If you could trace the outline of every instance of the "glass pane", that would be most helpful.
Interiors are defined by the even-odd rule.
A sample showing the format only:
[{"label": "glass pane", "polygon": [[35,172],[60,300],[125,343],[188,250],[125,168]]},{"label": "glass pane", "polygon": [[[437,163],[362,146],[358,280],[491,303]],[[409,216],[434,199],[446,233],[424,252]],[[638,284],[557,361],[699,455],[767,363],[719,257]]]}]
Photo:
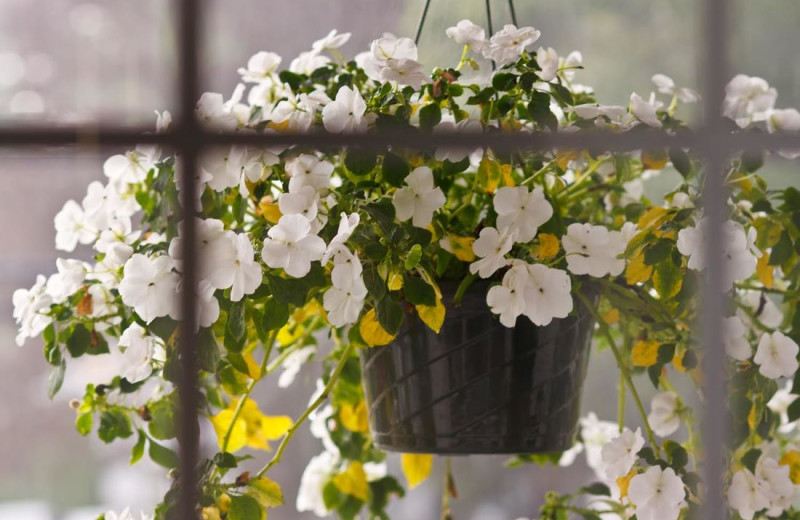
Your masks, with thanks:
[{"label": "glass pane", "polygon": [[175,32],[170,10],[172,3],[156,0],[127,0],[115,2],[72,1],[55,3],[42,0],[11,0],[0,3],[0,124],[6,125],[16,121],[60,123],[97,122],[132,125],[150,124],[153,120],[153,111],[167,109],[174,105],[175,75]]}]

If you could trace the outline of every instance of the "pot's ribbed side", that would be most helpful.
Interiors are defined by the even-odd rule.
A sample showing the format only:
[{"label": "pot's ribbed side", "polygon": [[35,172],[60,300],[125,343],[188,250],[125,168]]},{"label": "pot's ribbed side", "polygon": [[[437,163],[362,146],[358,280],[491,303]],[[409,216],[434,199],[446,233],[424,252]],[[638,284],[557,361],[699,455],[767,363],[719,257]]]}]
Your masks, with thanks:
[{"label": "pot's ribbed side", "polygon": [[522,316],[513,330],[503,327],[485,304],[486,286],[481,284],[465,296],[462,306],[453,307],[447,289],[443,288],[447,317],[438,335],[426,327],[416,315],[407,315],[405,323],[393,344],[362,351],[363,377],[372,431],[376,445],[390,451],[433,453],[526,453],[561,451],[572,445],[580,409],[580,394],[586,370],[593,323],[590,313],[580,307],[577,316],[556,320],[546,327],[537,327]]}]

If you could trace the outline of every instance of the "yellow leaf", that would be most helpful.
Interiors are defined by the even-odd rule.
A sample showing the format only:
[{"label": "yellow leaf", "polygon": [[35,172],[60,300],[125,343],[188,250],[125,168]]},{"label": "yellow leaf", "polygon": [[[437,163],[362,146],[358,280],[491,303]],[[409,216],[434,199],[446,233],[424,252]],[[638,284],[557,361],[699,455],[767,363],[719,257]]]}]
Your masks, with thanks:
[{"label": "yellow leaf", "polygon": [[683,373],[687,373],[687,369],[683,364],[683,360],[686,354],[686,351],[679,353],[673,357],[672,364],[676,370]]},{"label": "yellow leaf", "polygon": [[669,210],[663,207],[655,206],[646,211],[639,219],[636,226],[640,229],[645,229],[658,227],[663,221]]},{"label": "yellow leaf", "polygon": [[475,237],[464,237],[453,235],[449,235],[448,237],[452,252],[459,260],[466,262],[473,262],[476,258],[473,249],[473,245],[475,241]]},{"label": "yellow leaf", "polygon": [[203,520],[221,520],[220,511],[215,507],[206,507],[202,509],[201,516]]},{"label": "yellow leaf", "polygon": [[488,193],[494,193],[499,186],[502,176],[502,170],[499,164],[495,160],[491,159],[488,155],[484,155],[478,169],[477,176],[478,184]]},{"label": "yellow leaf", "polygon": [[326,320],[327,314],[322,305],[316,299],[312,299],[302,307],[294,311],[291,317],[297,323],[301,323],[311,316],[318,316]]},{"label": "yellow leaf", "polygon": [[432,466],[433,456],[428,454],[403,454],[401,460],[402,470],[408,482],[410,488],[412,489],[425,480],[431,474]]},{"label": "yellow leaf", "polygon": [[632,470],[625,476],[617,478],[616,482],[619,488],[620,492],[620,501],[626,497],[627,497],[630,483],[633,477],[637,475],[636,470]]},{"label": "yellow leaf", "polygon": [[443,324],[446,313],[446,308],[438,297],[435,306],[429,306],[419,305],[415,306],[421,320],[432,330],[438,334]]},{"label": "yellow leaf", "polygon": [[641,158],[644,169],[651,170],[662,170],[669,161],[667,153],[663,150],[646,150],[641,153]]},{"label": "yellow leaf", "polygon": [[232,501],[229,495],[223,492],[217,499],[217,504],[219,508],[223,513],[227,513],[229,510],[231,502]]},{"label": "yellow leaf", "polygon": [[280,133],[282,132],[284,133],[289,131],[289,118],[285,121],[280,123],[273,122],[271,121],[268,125],[268,127],[275,131]]},{"label": "yellow leaf", "polygon": [[248,375],[253,379],[259,379],[261,375],[261,371],[259,363],[255,361],[255,360],[252,354],[244,354],[243,358],[248,369]]},{"label": "yellow leaf", "polygon": [[389,276],[387,281],[387,285],[390,291],[397,291],[403,288],[403,278],[401,273],[397,272],[392,272]]},{"label": "yellow leaf", "polygon": [[758,258],[756,270],[759,280],[768,289],[773,287],[774,281],[774,266],[769,265],[769,255],[763,253],[762,256]]},{"label": "yellow leaf", "polygon": [[392,341],[395,337],[384,330],[377,319],[375,309],[370,309],[362,318],[359,325],[359,331],[362,338],[370,347],[386,345]]},{"label": "yellow leaf", "polygon": [[369,432],[367,410],[365,401],[361,400],[356,406],[353,406],[348,403],[346,403],[341,407],[339,416],[342,423],[348,430],[358,433],[364,433]]},{"label": "yellow leaf", "polygon": [[658,360],[658,355],[660,344],[655,341],[638,341],[634,346],[632,350],[632,362],[634,366],[641,367],[649,367],[656,364]]},{"label": "yellow leaf", "polygon": [[284,499],[281,487],[274,481],[266,477],[261,477],[248,481],[247,485],[249,489],[250,495],[257,499],[260,504],[264,507],[278,507],[284,503]]},{"label": "yellow leaf", "polygon": [[282,214],[279,208],[278,204],[271,202],[273,198],[269,197],[263,197],[259,203],[258,207],[265,220],[273,224],[277,224],[280,219]]},{"label": "yellow leaf", "polygon": [[570,162],[576,159],[580,156],[580,152],[577,150],[566,150],[562,151],[558,151],[555,158],[557,166],[562,170],[566,170],[569,163]]},{"label": "yellow leaf", "polygon": [[290,345],[305,335],[305,328],[299,324],[286,324],[278,332],[276,338],[279,344],[285,347]]},{"label": "yellow leaf", "polygon": [[552,258],[558,254],[560,247],[558,237],[555,235],[547,233],[542,233],[538,235],[539,243],[538,257],[540,260],[544,260]]},{"label": "yellow leaf", "polygon": [[757,408],[756,403],[752,403],[750,411],[748,415],[747,422],[751,430],[754,430],[755,428],[757,416]]},{"label": "yellow leaf", "polygon": [[610,325],[619,322],[620,317],[620,313],[618,309],[612,309],[605,313],[602,317],[604,322]]},{"label": "yellow leaf", "polygon": [[218,439],[218,444],[221,450],[223,449],[228,452],[233,453],[243,448],[247,443],[247,425],[244,419],[240,415],[232,429],[227,447],[223,447],[225,434],[231,426],[233,419],[234,411],[230,409],[225,409],[210,418]]},{"label": "yellow leaf", "polygon": [[509,164],[504,164],[501,168],[502,171],[503,185],[509,187],[514,187],[515,184],[512,173],[512,166]]},{"label": "yellow leaf", "polygon": [[653,266],[644,264],[644,259],[643,248],[640,248],[628,261],[625,272],[627,285],[634,285],[641,282],[645,282],[651,278],[653,270]]},{"label": "yellow leaf", "polygon": [[351,495],[365,502],[368,498],[369,487],[367,481],[366,474],[361,463],[355,461],[350,463],[346,471],[333,477],[332,482],[342,493]]},{"label": "yellow leaf", "polygon": [[800,484],[800,451],[792,450],[784,454],[780,460],[780,465],[788,465],[790,469],[790,478],[794,484]]}]

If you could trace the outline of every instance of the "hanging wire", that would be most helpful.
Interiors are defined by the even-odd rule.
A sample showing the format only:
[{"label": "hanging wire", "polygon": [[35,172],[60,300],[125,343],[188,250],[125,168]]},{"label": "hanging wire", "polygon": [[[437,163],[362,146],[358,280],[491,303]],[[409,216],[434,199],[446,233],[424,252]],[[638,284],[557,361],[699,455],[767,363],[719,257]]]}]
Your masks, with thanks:
[{"label": "hanging wire", "polygon": [[415,38],[415,44],[418,44],[420,39],[421,35],[426,19],[431,0],[426,0],[423,9],[418,25]]},{"label": "hanging wire", "polygon": [[490,37],[494,34],[493,27],[491,8],[491,0],[485,0],[486,12],[488,34]]},{"label": "hanging wire", "polygon": [[518,27],[518,24],[513,0],[508,0],[508,5],[511,19],[513,24]]}]

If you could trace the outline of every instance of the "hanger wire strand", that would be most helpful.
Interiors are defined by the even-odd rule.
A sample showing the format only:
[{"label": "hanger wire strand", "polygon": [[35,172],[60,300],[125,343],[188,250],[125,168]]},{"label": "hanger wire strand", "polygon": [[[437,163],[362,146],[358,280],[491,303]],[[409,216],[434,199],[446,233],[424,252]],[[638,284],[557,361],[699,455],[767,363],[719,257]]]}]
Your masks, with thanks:
[{"label": "hanger wire strand", "polygon": [[420,39],[421,35],[426,19],[431,0],[426,0],[423,9],[418,25],[415,38],[415,44],[418,44]]}]

